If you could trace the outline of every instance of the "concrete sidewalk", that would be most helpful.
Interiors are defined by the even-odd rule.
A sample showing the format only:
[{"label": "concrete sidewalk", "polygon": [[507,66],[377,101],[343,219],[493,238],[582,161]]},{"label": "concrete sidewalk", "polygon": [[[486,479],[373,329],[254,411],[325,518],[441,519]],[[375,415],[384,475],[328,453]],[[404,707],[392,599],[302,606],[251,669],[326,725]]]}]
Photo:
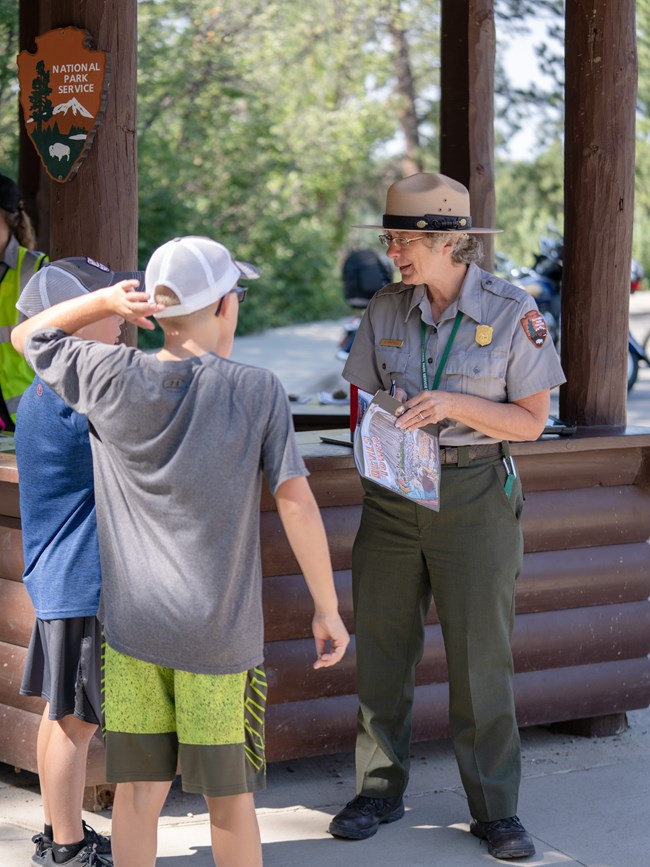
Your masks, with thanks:
[{"label": "concrete sidewalk", "polygon": [[299,395],[316,395],[318,391],[333,392],[340,388],[349,389],[349,385],[340,377],[344,362],[336,358],[338,343],[344,331],[343,320],[328,320],[272,329],[264,333],[236,338],[232,355],[233,360],[272,370],[281,380],[287,393]]},{"label": "concrete sidewalk", "polygon": [[[412,777],[406,796],[407,813],[401,821],[380,828],[376,836],[366,841],[351,842],[332,839],[326,830],[331,817],[354,792],[353,755],[345,754],[272,764],[268,772],[268,790],[256,797],[262,834],[265,867],[331,867],[332,863],[362,867],[470,867],[500,863],[488,856],[486,847],[468,833],[467,806],[449,741],[415,744],[412,750]],[[629,713],[630,728],[618,736],[589,740],[553,734],[542,728],[522,730],[523,772],[519,814],[536,842],[537,854],[534,858],[506,863],[530,865],[582,865],[586,867],[646,867],[650,861],[650,710]],[[40,798],[35,777],[0,765],[0,867],[28,867],[32,852],[31,835],[41,828]],[[183,794],[176,782],[162,814],[159,837],[158,867],[210,867],[209,824],[203,800],[199,796]],[[86,814],[85,819],[100,831],[110,831],[109,814]]]}]

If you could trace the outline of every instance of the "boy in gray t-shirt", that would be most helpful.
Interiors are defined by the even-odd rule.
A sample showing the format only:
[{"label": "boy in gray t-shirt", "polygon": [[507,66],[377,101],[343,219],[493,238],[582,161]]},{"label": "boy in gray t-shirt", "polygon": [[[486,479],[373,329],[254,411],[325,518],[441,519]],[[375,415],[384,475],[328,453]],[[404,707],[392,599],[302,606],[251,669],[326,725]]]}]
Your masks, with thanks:
[{"label": "boy in gray t-shirt", "polygon": [[[234,261],[227,249],[209,238],[176,238],[154,252],[144,277],[148,296],[136,291],[137,281],[128,281],[48,309],[14,329],[12,340],[43,380],[75,410],[88,416],[94,461],[98,529],[103,581],[100,615],[105,629],[107,779],[117,783],[113,821],[113,852],[119,867],[138,867],[155,862],[157,821],[180,758],[184,790],[204,794],[210,814],[214,858],[222,867],[255,867],[263,862],[252,793],[264,786],[264,714],[266,687],[263,664],[259,504],[262,474],[274,496],[282,522],[315,603],[316,669],[339,662],[350,639],[339,615],[325,533],[295,441],[288,400],[272,372],[229,362],[240,302],[246,294],[236,281],[257,276],[253,267]],[[165,333],[164,347],[155,357],[126,346],[108,346],[74,338],[70,333],[113,312],[142,327],[153,328],[146,316],[156,315]]]}]

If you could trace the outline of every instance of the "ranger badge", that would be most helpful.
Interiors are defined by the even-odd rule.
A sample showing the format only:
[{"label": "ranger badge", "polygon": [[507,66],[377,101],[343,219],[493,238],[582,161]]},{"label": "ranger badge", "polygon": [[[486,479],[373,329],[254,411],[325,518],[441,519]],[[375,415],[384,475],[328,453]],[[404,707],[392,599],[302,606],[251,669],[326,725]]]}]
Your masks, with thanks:
[{"label": "ranger badge", "polygon": [[487,346],[492,342],[493,334],[493,327],[486,325],[479,325],[476,327],[475,338],[475,342],[481,346]]}]

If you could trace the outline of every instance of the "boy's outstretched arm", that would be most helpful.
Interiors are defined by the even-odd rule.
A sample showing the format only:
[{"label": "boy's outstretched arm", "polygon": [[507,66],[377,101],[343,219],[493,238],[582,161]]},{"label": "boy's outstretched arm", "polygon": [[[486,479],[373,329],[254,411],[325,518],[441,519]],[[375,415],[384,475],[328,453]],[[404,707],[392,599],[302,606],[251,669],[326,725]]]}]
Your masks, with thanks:
[{"label": "boy's outstretched arm", "polygon": [[11,333],[12,344],[19,353],[23,354],[25,345],[31,334],[39,330],[50,328],[59,328],[69,334],[73,334],[80,329],[111,315],[117,315],[145,329],[151,330],[156,326],[146,318],[164,309],[163,305],[157,305],[149,300],[149,296],[137,289],[139,284],[137,280],[125,280],[110,287],[104,288],[60,303],[46,309],[16,326]]},{"label": "boy's outstretched arm", "polygon": [[278,512],[291,547],[303,573],[315,607],[312,628],[316,645],[317,659],[313,667],[317,669],[334,665],[342,658],[349,642],[349,636],[338,612],[338,601],[335,589],[328,545],[321,515],[306,477],[295,477],[280,485],[275,496]]}]

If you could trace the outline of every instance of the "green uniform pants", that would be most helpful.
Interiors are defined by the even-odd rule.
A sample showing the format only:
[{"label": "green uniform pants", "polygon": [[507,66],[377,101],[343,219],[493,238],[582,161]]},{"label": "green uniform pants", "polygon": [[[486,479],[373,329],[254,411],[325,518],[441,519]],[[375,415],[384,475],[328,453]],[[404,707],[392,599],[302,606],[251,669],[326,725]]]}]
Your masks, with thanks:
[{"label": "green uniform pants", "polygon": [[408,782],[415,667],[423,653],[424,621],[433,595],[442,629],[449,672],[450,722],[454,749],[472,817],[485,821],[516,815],[520,773],[520,744],[514,709],[511,639],[514,616],[514,589],[524,549],[520,521],[523,498],[518,478],[509,498],[504,489],[506,474],[501,458],[489,458],[463,466],[442,466],[441,512],[430,511],[363,479],[365,492],[360,528],[353,549],[353,578],[359,707],[357,742],[357,792],[366,796],[395,797],[403,793]]}]

